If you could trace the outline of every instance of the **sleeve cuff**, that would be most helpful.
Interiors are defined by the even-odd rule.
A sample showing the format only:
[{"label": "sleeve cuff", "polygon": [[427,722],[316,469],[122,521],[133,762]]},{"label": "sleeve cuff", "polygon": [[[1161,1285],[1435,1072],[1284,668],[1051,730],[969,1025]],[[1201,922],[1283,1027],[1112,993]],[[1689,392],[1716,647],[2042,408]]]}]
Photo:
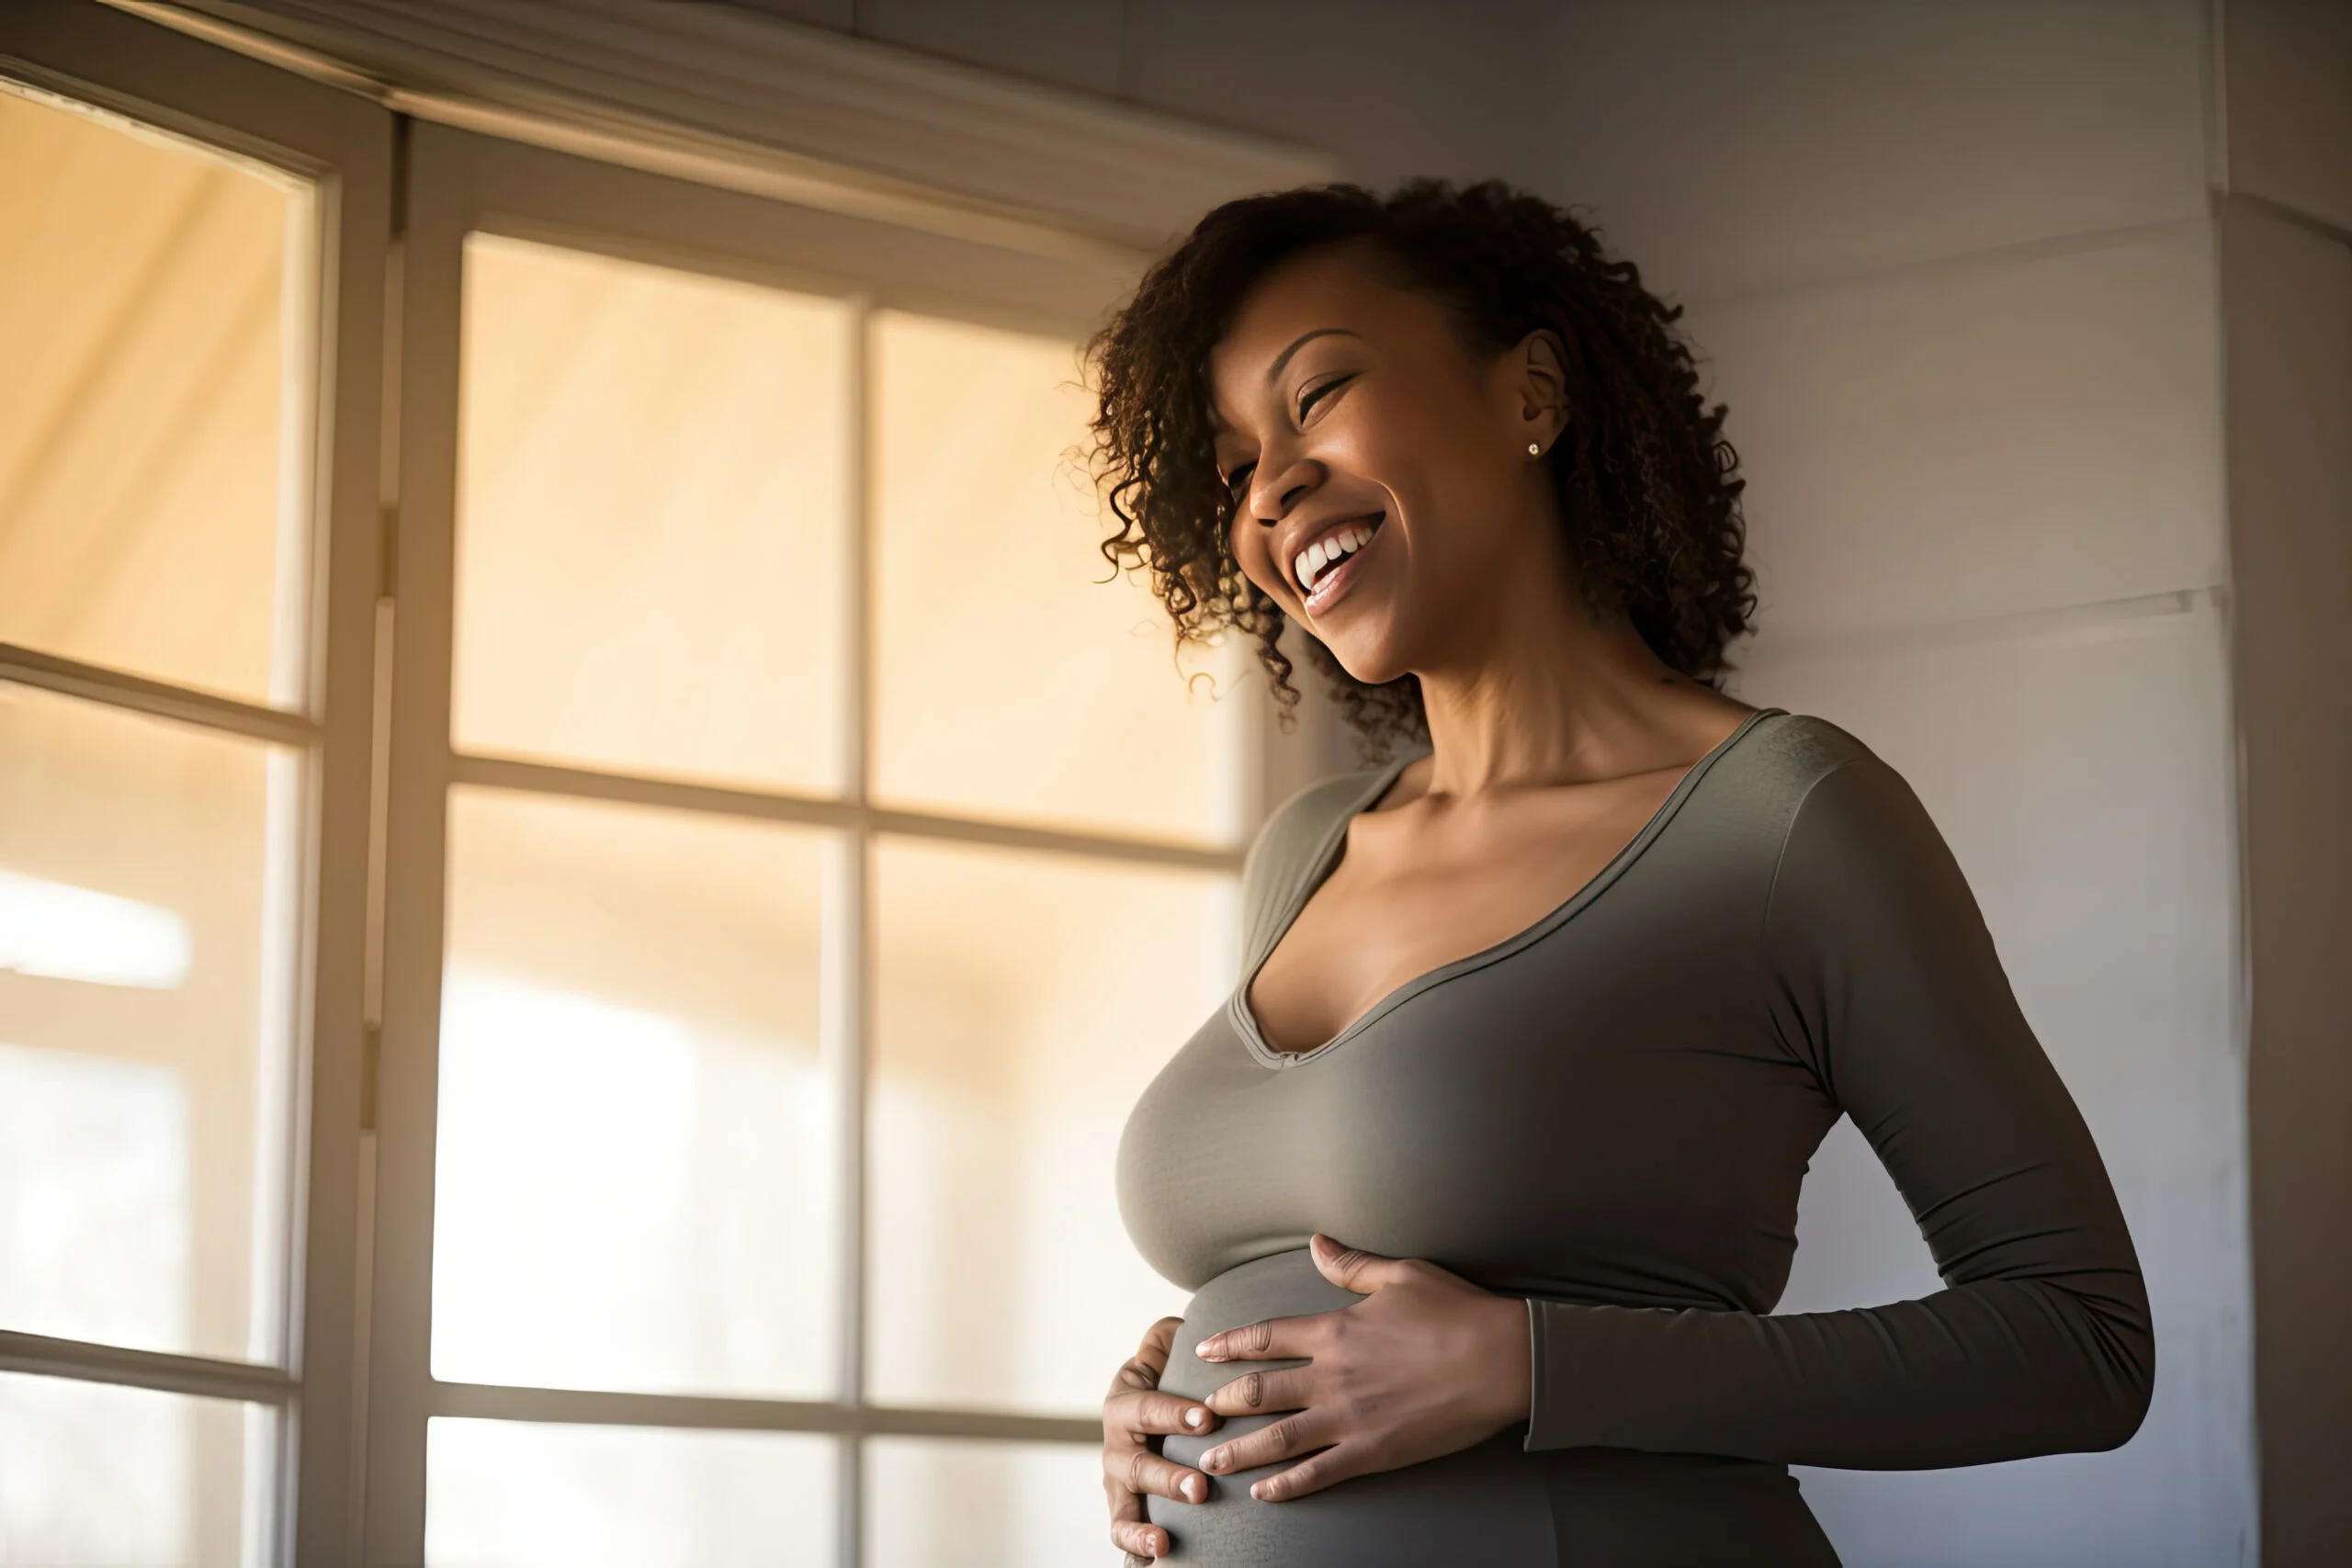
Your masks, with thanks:
[{"label": "sleeve cuff", "polygon": [[1546,1318],[1543,1303],[1532,1297],[1527,1300],[1530,1348],[1529,1416],[1523,1450],[1531,1452],[1561,1446],[1547,1421],[1544,1395],[1547,1382]]}]

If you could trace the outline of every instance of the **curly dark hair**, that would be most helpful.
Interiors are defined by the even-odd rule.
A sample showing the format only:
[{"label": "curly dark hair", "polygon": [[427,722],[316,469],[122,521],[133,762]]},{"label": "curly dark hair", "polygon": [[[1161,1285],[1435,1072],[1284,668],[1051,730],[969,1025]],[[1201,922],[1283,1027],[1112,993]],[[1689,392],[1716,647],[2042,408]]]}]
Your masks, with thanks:
[{"label": "curly dark hair", "polygon": [[[1596,615],[1624,615],[1662,661],[1683,675],[1714,685],[1728,670],[1724,647],[1747,629],[1757,604],[1744,545],[1736,454],[1722,434],[1725,409],[1704,403],[1691,352],[1674,327],[1682,311],[1645,289],[1634,264],[1606,254],[1595,230],[1545,200],[1493,181],[1466,186],[1416,179],[1385,197],[1351,183],[1306,187],[1233,200],[1209,212],[1088,345],[1100,403],[1091,423],[1093,467],[1119,530],[1100,547],[1115,570],[1145,570],[1184,644],[1204,645],[1230,627],[1253,640],[1288,727],[1299,698],[1280,641],[1287,617],[1241,570],[1227,535],[1238,498],[1221,481],[1214,453],[1208,358],[1252,283],[1286,257],[1349,242],[1367,242],[1398,282],[1444,302],[1472,344],[1497,354],[1546,327],[1566,345],[1569,423],[1547,457],[1578,580]],[[1356,682],[1303,626],[1308,657],[1328,676],[1368,760],[1428,733],[1417,677],[1374,686]]]}]

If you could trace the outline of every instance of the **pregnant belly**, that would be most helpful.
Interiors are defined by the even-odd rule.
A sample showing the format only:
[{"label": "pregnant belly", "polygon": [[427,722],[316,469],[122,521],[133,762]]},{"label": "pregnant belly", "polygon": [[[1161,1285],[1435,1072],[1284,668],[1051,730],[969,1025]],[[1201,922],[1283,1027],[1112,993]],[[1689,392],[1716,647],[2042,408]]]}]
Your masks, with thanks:
[{"label": "pregnant belly", "polygon": [[[1149,1517],[1170,1532],[1173,1562],[1206,1568],[1420,1568],[1442,1563],[1476,1563],[1490,1568],[1555,1568],[1555,1528],[1542,1466],[1521,1450],[1521,1432],[1514,1427],[1476,1447],[1404,1469],[1353,1478],[1319,1493],[1273,1505],[1251,1498],[1250,1485],[1281,1465],[1210,1478],[1208,1500],[1197,1506],[1149,1498]],[[1227,1271],[1201,1291],[1191,1303],[1160,1386],[1186,1397],[1202,1398],[1245,1371],[1298,1365],[1295,1360],[1213,1365],[1197,1360],[1192,1348],[1212,1333],[1263,1319],[1335,1310],[1362,1299],[1326,1281],[1304,1249],[1260,1259]],[[1278,1414],[1229,1418],[1210,1437],[1170,1436],[1163,1441],[1166,1456],[1193,1466],[1211,1446],[1272,1423]]]},{"label": "pregnant belly", "polygon": [[[1589,1449],[1524,1452],[1522,1427],[1514,1427],[1471,1449],[1403,1469],[1354,1478],[1296,1500],[1269,1505],[1249,1496],[1249,1486],[1281,1465],[1209,1478],[1209,1498],[1200,1506],[1148,1498],[1149,1517],[1170,1532],[1173,1562],[1193,1568],[1837,1568],[1838,1559],[1783,1466],[1721,1457]],[[1326,1281],[1304,1249],[1254,1260],[1213,1280],[1190,1303],[1160,1386],[1182,1396],[1200,1399],[1247,1371],[1296,1366],[1296,1360],[1211,1365],[1198,1360],[1192,1348],[1212,1333],[1268,1318],[1337,1310],[1362,1299]],[[1208,1448],[1280,1418],[1277,1413],[1228,1419],[1212,1436],[1165,1438],[1166,1456],[1193,1467]]]}]

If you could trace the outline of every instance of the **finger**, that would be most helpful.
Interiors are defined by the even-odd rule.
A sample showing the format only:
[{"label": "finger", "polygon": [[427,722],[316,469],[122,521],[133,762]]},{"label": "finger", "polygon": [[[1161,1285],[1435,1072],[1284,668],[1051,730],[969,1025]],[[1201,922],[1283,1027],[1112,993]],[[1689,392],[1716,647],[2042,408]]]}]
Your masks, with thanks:
[{"label": "finger", "polygon": [[1218,1425],[1215,1412],[1202,1402],[1157,1392],[1130,1392],[1114,1394],[1104,1402],[1103,1417],[1106,1431],[1125,1431],[1140,1435],[1204,1434]]},{"label": "finger", "polygon": [[1251,1484],[1250,1496],[1262,1502],[1285,1502],[1320,1490],[1364,1472],[1367,1466],[1356,1461],[1351,1450],[1360,1445],[1341,1444],[1331,1448]]},{"label": "finger", "polygon": [[1106,1477],[1105,1485],[1112,1506],[1111,1542],[1127,1555],[1129,1562],[1141,1562],[1148,1563],[1167,1553],[1170,1548],[1167,1531],[1149,1523],[1141,1496]]},{"label": "finger", "polygon": [[1399,1282],[1412,1272],[1411,1263],[1341,1245],[1334,1239],[1318,1233],[1310,1238],[1310,1252],[1321,1274],[1331,1282],[1358,1294],[1368,1294],[1384,1285]]},{"label": "finger", "polygon": [[1260,1321],[1205,1337],[1193,1350],[1196,1358],[1205,1362],[1259,1359],[1279,1359],[1312,1356],[1328,1325],[1322,1321],[1335,1314],[1321,1314]]},{"label": "finger", "polygon": [[1207,1401],[1208,1408],[1217,1415],[1253,1415],[1264,1412],[1305,1409],[1313,1404],[1310,1386],[1313,1374],[1309,1369],[1302,1368],[1270,1371],[1251,1371],[1231,1381],[1212,1393]]},{"label": "finger", "polygon": [[1166,1317],[1154,1324],[1144,1338],[1136,1355],[1122,1365],[1113,1381],[1109,1392],[1114,1395],[1128,1390],[1156,1388],[1169,1360],[1176,1332],[1182,1325],[1182,1319]]},{"label": "finger", "polygon": [[1131,1448],[1106,1447],[1103,1457],[1104,1477],[1113,1493],[1116,1518],[1117,1488],[1138,1497],[1145,1494],[1195,1505],[1207,1499],[1207,1478],[1202,1472],[1185,1467],[1139,1446]]},{"label": "finger", "polygon": [[1305,1410],[1216,1447],[1202,1456],[1202,1468],[1212,1474],[1227,1473],[1275,1463],[1310,1452],[1334,1441],[1315,1412]]}]

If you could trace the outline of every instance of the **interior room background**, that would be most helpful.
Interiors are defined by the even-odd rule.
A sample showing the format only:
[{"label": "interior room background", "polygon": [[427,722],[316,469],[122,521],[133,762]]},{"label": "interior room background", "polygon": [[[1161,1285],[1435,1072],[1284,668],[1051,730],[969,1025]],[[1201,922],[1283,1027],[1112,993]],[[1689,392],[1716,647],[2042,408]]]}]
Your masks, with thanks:
[{"label": "interior room background", "polygon": [[[1914,783],[1968,872],[2028,1015],[2100,1141],[2148,1271],[2160,1348],[2153,1413],[2120,1451],[1935,1473],[1804,1472],[1805,1494],[1852,1564],[2321,1564],[2352,1538],[2352,1376],[2340,1332],[2352,1210],[2352,8],[2313,0],[1792,0],[1552,5],[1385,0],[749,0],[738,5],[26,0],[0,10],[0,1562],[150,1563],[1106,1562],[1091,1408],[1141,1328],[1182,1299],[1130,1258],[1109,1194],[1109,1156],[1128,1101],[1230,983],[1238,852],[1270,805],[1351,756],[1326,705],[1286,735],[1229,651],[1177,661],[1134,584],[1099,584],[1074,347],[1153,250],[1218,198],[1312,178],[1500,177],[1580,206],[1686,314],[1741,455],[1762,610],[1731,690],[1845,725]],[[1875,1303],[1936,1287],[1916,1225],[1859,1136],[1841,1125],[1807,1180],[1789,1311]]]}]

